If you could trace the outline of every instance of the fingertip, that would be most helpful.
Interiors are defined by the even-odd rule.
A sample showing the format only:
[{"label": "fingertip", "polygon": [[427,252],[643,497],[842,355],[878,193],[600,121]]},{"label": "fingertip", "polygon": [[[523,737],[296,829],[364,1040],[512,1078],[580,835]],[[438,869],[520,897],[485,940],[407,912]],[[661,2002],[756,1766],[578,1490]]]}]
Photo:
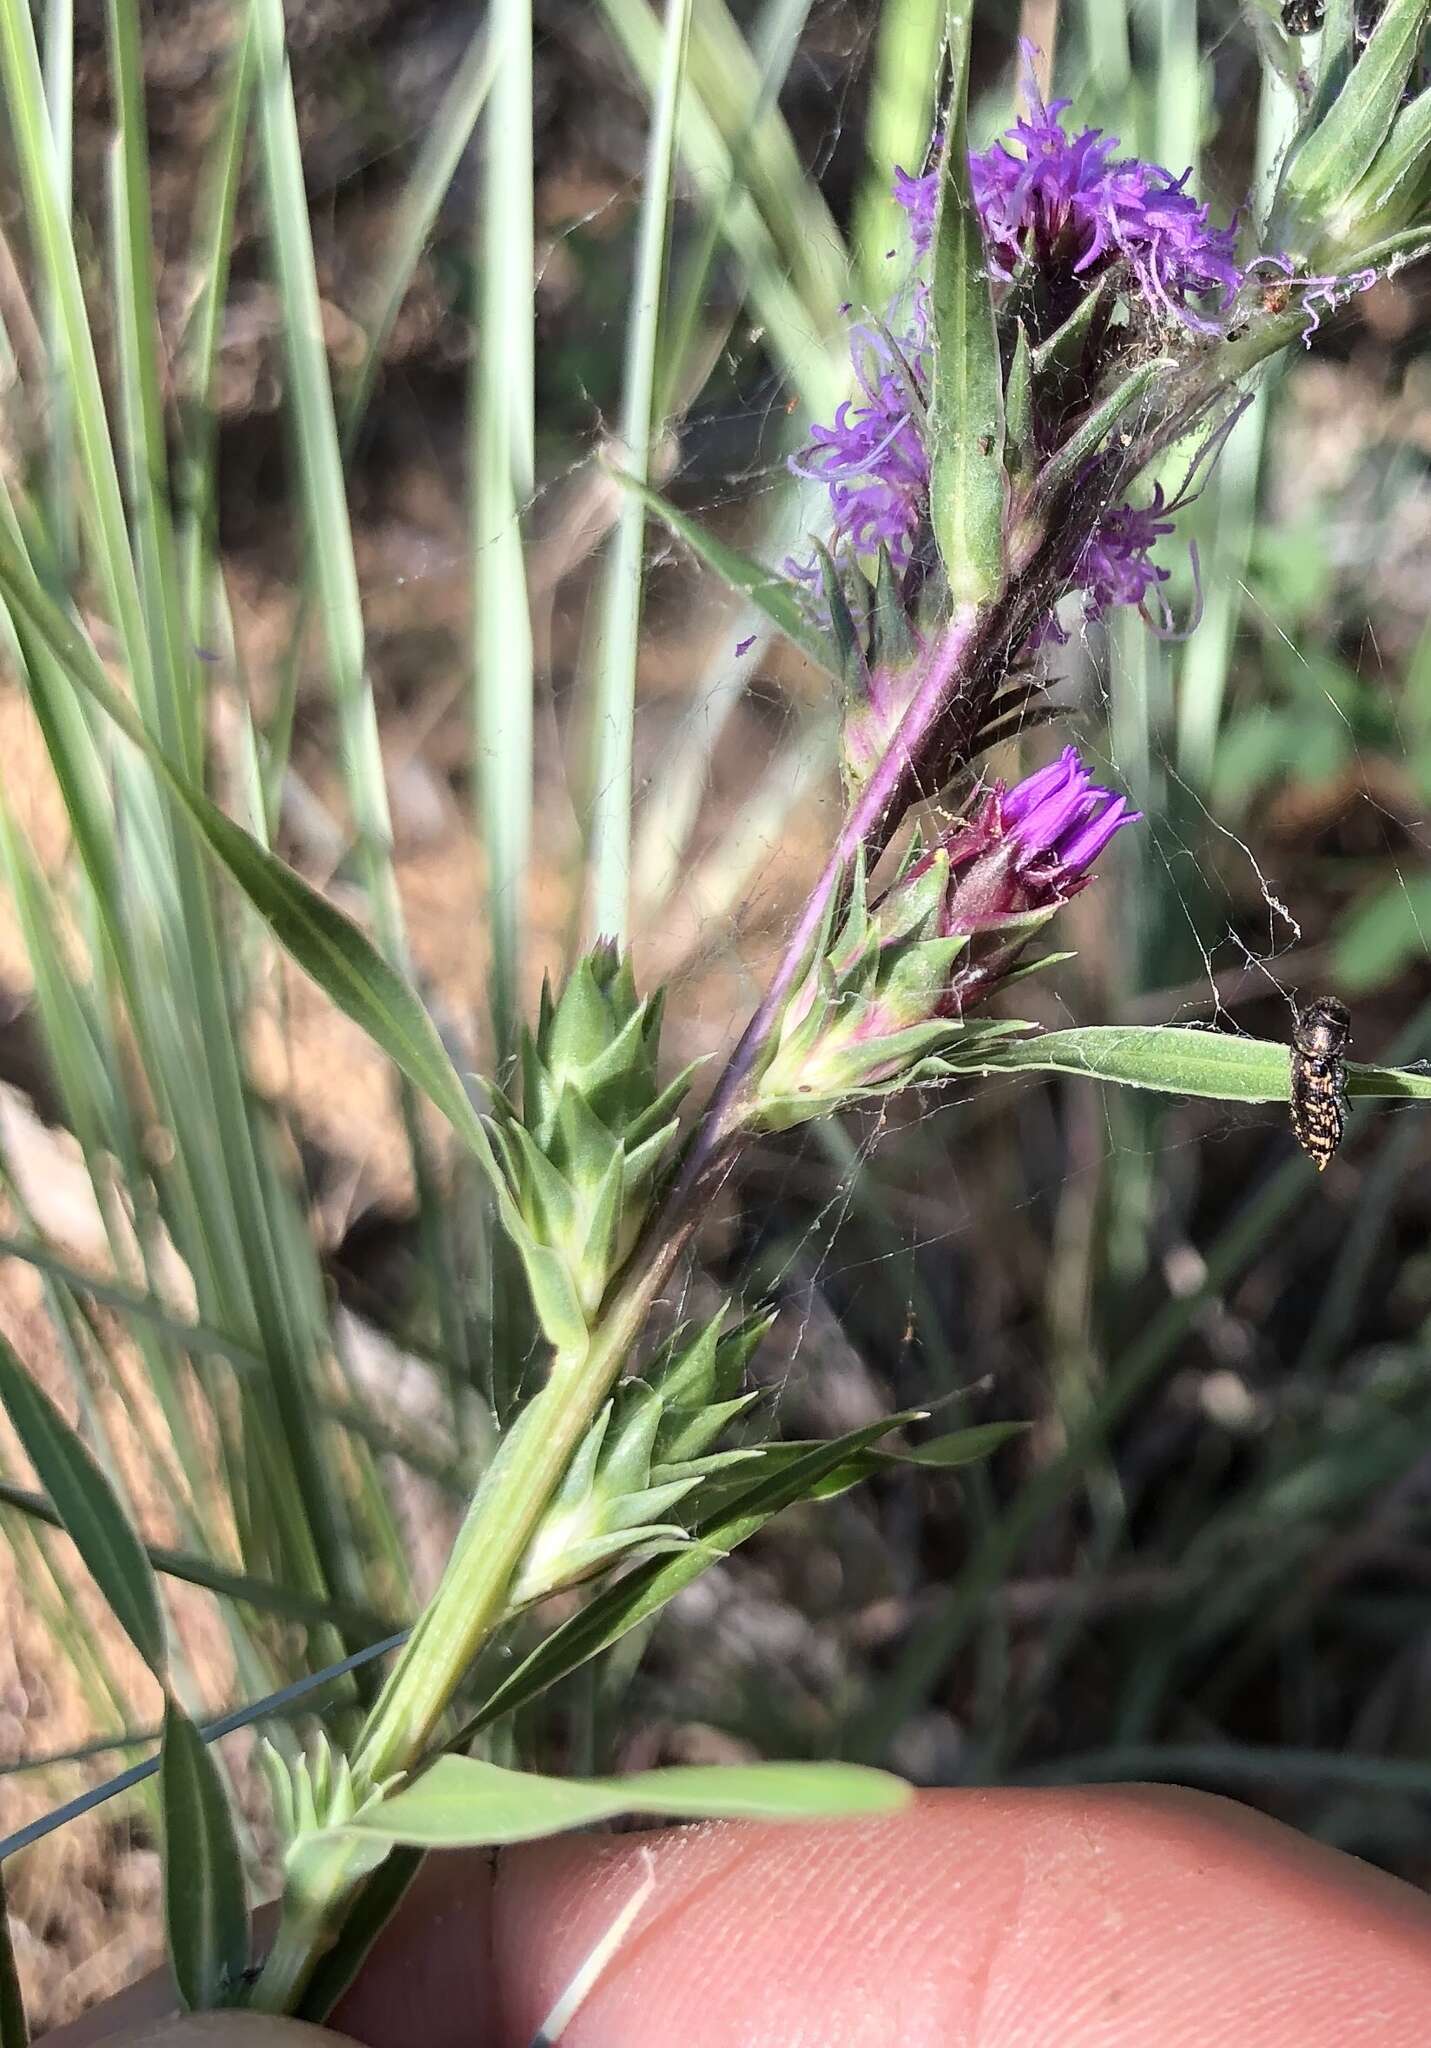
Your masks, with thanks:
[{"label": "fingertip", "polygon": [[330,2024],[367,2048],[405,2048],[420,2042],[423,2048],[498,2048],[499,2038],[492,1950],[492,1858],[487,1852],[449,1852],[427,1856],[397,1912],[375,1943],[357,1984],[336,2003]]},{"label": "fingertip", "polygon": [[1337,2048],[1361,2040],[1386,2048],[1422,2048],[1431,1993],[1431,1905],[1414,1890],[1224,1800],[1158,1789],[926,1793],[905,1814],[873,1822],[759,1829],[734,1825],[542,1844],[504,1858],[496,1891],[494,1933],[508,2044],[520,2048],[642,1880],[642,1857],[655,1856],[655,1891],[564,2040],[564,2048],[743,2047],[818,2038],[826,2048],[1031,2048],[1116,2042],[1125,2048]]}]

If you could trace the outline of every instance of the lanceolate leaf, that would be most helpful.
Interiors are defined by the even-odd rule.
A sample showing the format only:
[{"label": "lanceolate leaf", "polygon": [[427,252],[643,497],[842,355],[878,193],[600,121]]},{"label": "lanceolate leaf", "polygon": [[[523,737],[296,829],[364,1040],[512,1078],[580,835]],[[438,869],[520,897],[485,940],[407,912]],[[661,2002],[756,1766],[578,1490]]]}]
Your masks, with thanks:
[{"label": "lanceolate leaf", "polygon": [[223,1785],[212,1755],[189,1717],[170,1699],[166,1706],[159,1784],[164,1826],[164,1885],[166,1926],[171,1966],[182,2001],[189,2010],[204,2011],[232,2002],[241,1988],[249,1959],[249,1928],[242,1867]]},{"label": "lanceolate leaf", "polygon": [[59,1518],[115,1616],[151,1670],[162,1679],[168,1662],[165,1629],[155,1578],[148,1559],[107,1478],[85,1445],[26,1371],[7,1344],[0,1339],[0,1398]]},{"label": "lanceolate leaf", "polygon": [[[999,1041],[961,1071],[983,1074],[1035,1071],[1061,1072],[1178,1094],[1257,1103],[1288,1100],[1290,1083],[1289,1051],[1285,1044],[1211,1030],[1171,1026],[1130,1027],[1112,1026],[1059,1031],[1030,1039]],[[1347,1063],[1350,1095],[1431,1099],[1431,1071]],[[947,1064],[956,1067],[957,1048]]]},{"label": "lanceolate leaf", "polygon": [[541,1838],[626,1814],[806,1821],[894,1811],[909,1801],[911,1788],[885,1773],[850,1764],[766,1763],[745,1766],[677,1767],[602,1779],[557,1778],[510,1770],[471,1757],[445,1756],[408,1787],[371,1808],[348,1826],[347,1832],[425,1848],[495,1846]]},{"label": "lanceolate leaf", "polygon": [[658,492],[616,468],[612,472],[622,484],[638,493],[646,504],[723,581],[755,605],[787,639],[827,674],[839,681],[842,674],[839,653],[829,638],[810,622],[791,583],[768,566],[757,561],[718,538],[674,507]]},{"label": "lanceolate leaf", "polygon": [[986,1458],[1006,1443],[1025,1433],[1030,1425],[1019,1420],[971,1426],[895,1452],[876,1449],[864,1454],[881,1467],[914,1466],[936,1471],[953,1470]]},{"label": "lanceolate leaf", "polygon": [[1389,0],[1363,55],[1349,73],[1332,105],[1289,163],[1272,228],[1291,212],[1312,223],[1318,215],[1335,210],[1373,163],[1396,118],[1404,89],[1427,26],[1427,0]]},{"label": "lanceolate leaf", "polygon": [[931,517],[950,588],[956,602],[985,602],[997,594],[1004,580],[1004,416],[1000,357],[982,231],[970,188],[967,107],[969,46],[974,0],[953,0],[948,13],[951,89],[934,243],[931,302],[934,355],[929,422],[931,457]]}]

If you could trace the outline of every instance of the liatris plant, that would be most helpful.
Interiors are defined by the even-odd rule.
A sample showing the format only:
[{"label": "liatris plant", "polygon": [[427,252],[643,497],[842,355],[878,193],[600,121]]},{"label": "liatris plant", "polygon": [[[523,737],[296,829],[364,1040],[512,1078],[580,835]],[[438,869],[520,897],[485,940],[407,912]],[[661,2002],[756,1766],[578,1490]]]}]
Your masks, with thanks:
[{"label": "liatris plant", "polygon": [[[622,1812],[783,1814],[871,1809],[903,1796],[880,1774],[785,1769],[559,1781],[504,1769],[470,1752],[477,1737],[615,1642],[789,1503],[850,1484],[903,1453],[882,1442],[913,1417],[893,1416],[828,1445],[772,1445],[760,1430],[742,1376],[764,1321],[726,1308],[641,1362],[643,1332],[720,1179],[745,1141],[867,1099],[984,1072],[1042,1068],[1235,1100],[1287,1100],[1286,1047],[1211,1033],[1123,1028],[1045,1033],[987,1006],[1050,960],[1029,951],[1137,814],[1073,750],[1013,786],[980,772],[985,751],[1039,714],[1037,665],[1061,639],[1066,600],[1092,621],[1126,605],[1167,626],[1155,548],[1169,537],[1200,463],[1214,457],[1249,376],[1346,294],[1431,243],[1430,94],[1402,101],[1417,65],[1431,0],[1391,0],[1363,48],[1347,0],[1329,10],[1320,72],[1284,167],[1266,249],[1250,250],[1166,169],[1135,159],[1029,89],[1027,112],[989,152],[970,156],[966,106],[971,7],[948,11],[949,89],[929,170],[897,180],[916,272],[894,301],[852,328],[852,393],[793,462],[827,493],[821,529],[783,574],[743,560],[645,493],[841,690],[845,816],[763,999],[684,1139],[676,1119],[692,1077],[661,1078],[659,993],[643,997],[619,948],[599,944],[552,995],[479,1110],[403,974],[399,926],[389,923],[382,953],[205,793],[198,726],[165,691],[183,657],[182,608],[155,493],[135,490],[147,525],[132,558],[72,248],[65,259],[44,119],[16,123],[54,303],[71,323],[97,529],[117,542],[107,597],[134,684],[121,692],[6,498],[0,518],[0,584],[28,682],[80,785],[94,772],[89,713],[101,714],[140,752],[158,792],[151,841],[206,847],[286,946],[446,1117],[472,1160],[531,1297],[536,1349],[436,1590],[341,1744],[266,1753],[283,1844],[285,1891],[272,1948],[254,1964],[235,1840],[211,1757],[185,1710],[150,1566],[99,1466],[1,1347],[0,1392],[60,1517],[166,1695],[161,1777],[171,1949],[184,2000],[324,2015],[398,1897],[420,1849],[514,1840]],[[266,164],[279,193],[289,135],[277,0],[253,12]],[[304,1340],[314,1290],[284,1294],[258,1228],[247,1233],[256,1321],[278,1355]],[[32,118],[42,106],[28,9],[0,1],[6,92]],[[153,395],[141,379],[126,391],[133,480],[163,460]],[[497,1657],[548,1594],[582,1585],[585,1602],[516,1661]],[[1157,458],[1187,442],[1191,482],[1170,501],[1143,478]],[[668,170],[685,18],[673,8],[663,114]],[[1352,1091],[1431,1095],[1426,1077],[1361,1067]],[[145,1019],[146,979],[118,924],[111,945],[135,1015]],[[342,669],[350,758],[372,743],[350,667]],[[213,952],[212,919],[182,858],[173,885]],[[970,1431],[934,1447],[935,1463],[980,1455],[995,1438]],[[517,469],[484,469],[488,511],[513,502]],[[383,894],[381,806],[369,815],[373,894]],[[320,406],[304,444],[310,462],[337,445]],[[239,1164],[259,1176],[269,1156],[244,1122]],[[341,561],[325,587],[325,615],[344,617]],[[487,289],[500,297],[502,241],[492,235]],[[133,37],[116,37],[116,65],[132,87]],[[244,1105],[236,1054],[222,1101]],[[653,363],[637,349],[638,385],[650,399]],[[913,831],[911,813],[934,803],[941,822]],[[500,653],[520,658],[524,609]]]}]

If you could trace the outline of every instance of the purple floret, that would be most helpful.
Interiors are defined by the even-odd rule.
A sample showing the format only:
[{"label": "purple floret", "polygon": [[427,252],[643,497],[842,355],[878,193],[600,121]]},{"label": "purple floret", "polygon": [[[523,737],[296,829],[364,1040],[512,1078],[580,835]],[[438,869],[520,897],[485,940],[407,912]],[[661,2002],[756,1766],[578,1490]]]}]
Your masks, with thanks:
[{"label": "purple floret", "polygon": [[1107,514],[1080,556],[1076,580],[1087,592],[1086,616],[1095,620],[1115,605],[1143,605],[1150,592],[1169,580],[1170,572],[1152,561],[1151,550],[1175,529],[1173,520],[1163,515],[1168,511],[1161,485],[1155,485],[1151,502],[1141,509],[1126,503]]},{"label": "purple floret", "polygon": [[[1209,210],[1184,190],[1190,171],[1177,178],[1161,167],[1135,158],[1114,160],[1118,139],[1089,128],[1070,138],[1061,122],[1070,101],[1042,102],[1030,69],[1027,87],[1031,111],[988,150],[971,156],[971,181],[995,275],[1008,280],[1028,256],[1047,269],[1061,268],[1080,277],[1123,258],[1151,302],[1201,331],[1216,332],[1244,276],[1235,259],[1236,223],[1214,229]],[[1200,303],[1210,298],[1216,301],[1211,316]]]},{"label": "purple floret", "polygon": [[1122,827],[1137,821],[1141,814],[1130,810],[1125,798],[1094,783],[1075,746],[1065,747],[1058,760],[1008,791],[1001,800],[1002,823],[1009,838],[1018,844],[1017,868],[1028,878],[1037,873],[1040,882],[1059,901],[1083,885],[1093,862]]},{"label": "purple floret", "polygon": [[897,166],[894,174],[893,195],[906,214],[911,244],[916,257],[921,259],[928,254],[932,244],[940,175],[937,159],[935,167],[921,176],[912,175]]},{"label": "purple floret", "polygon": [[860,326],[852,331],[852,356],[860,395],[839,405],[831,425],[811,427],[809,447],[790,459],[793,471],[827,485],[833,517],[834,540],[849,540],[859,553],[872,554],[885,544],[896,569],[905,567],[928,500],[929,469],[919,405],[928,382],[919,334],[910,334],[899,352],[880,331]]}]

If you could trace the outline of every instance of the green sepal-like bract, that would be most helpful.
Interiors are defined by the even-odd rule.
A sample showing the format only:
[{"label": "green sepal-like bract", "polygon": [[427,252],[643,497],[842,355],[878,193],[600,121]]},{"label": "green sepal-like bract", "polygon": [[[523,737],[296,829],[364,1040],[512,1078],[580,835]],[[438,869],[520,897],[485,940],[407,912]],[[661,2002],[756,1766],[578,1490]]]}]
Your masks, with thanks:
[{"label": "green sepal-like bract", "polygon": [[1424,222],[1426,191],[1424,176],[1426,108],[1406,99],[1408,83],[1414,78],[1431,14],[1429,0],[1388,0],[1358,61],[1350,62],[1350,16],[1342,23],[1346,47],[1338,51],[1324,34],[1324,58],[1334,60],[1319,83],[1306,123],[1289,150],[1269,225],[1269,246],[1284,250],[1301,269],[1317,274],[1356,263],[1361,252],[1400,230]]},{"label": "green sepal-like bract", "polygon": [[[972,1025],[948,1011],[947,997],[956,964],[971,944],[971,933],[943,934],[940,921],[950,886],[950,858],[942,846],[926,855],[916,839],[892,887],[872,910],[868,904],[863,858],[855,859],[848,899],[837,923],[833,902],[813,946],[805,974],[792,993],[754,1083],[752,1121],[765,1130],[787,1129],[856,1101],[872,1099],[945,1075],[938,1055],[960,1039],[999,1037],[1029,1026],[981,1020]],[[1026,938],[1053,913],[1041,909],[1016,922]]]},{"label": "green sepal-like bract", "polygon": [[[401,1780],[396,1776],[375,1787],[358,1787],[348,1759],[320,1733],[310,1753],[291,1762],[267,1739],[258,1743],[257,1756],[269,1787],[283,1854],[285,1897],[301,1905],[306,1898],[323,1898],[325,1875],[334,1850],[324,1831],[344,1825],[380,1803]],[[382,1861],[384,1855],[376,1854],[355,1875],[362,1875]]]}]

